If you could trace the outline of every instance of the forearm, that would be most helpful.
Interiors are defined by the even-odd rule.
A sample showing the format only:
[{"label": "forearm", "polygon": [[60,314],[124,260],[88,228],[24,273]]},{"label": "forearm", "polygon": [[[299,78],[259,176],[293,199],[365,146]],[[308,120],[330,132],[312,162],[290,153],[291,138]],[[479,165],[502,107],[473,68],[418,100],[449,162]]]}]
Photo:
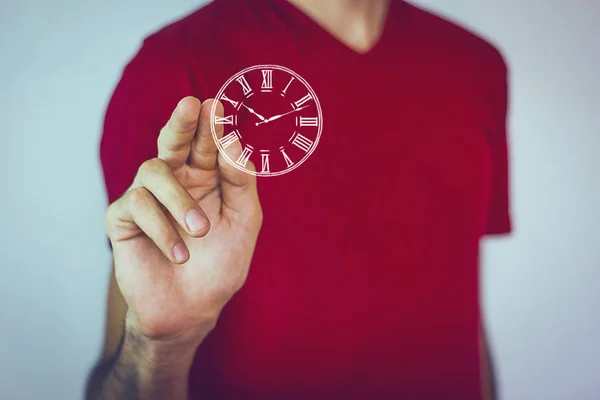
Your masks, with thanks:
[{"label": "forearm", "polygon": [[193,338],[179,338],[167,341],[148,340],[134,330],[127,327],[118,353],[114,358],[103,363],[96,368],[88,386],[87,395],[87,400],[110,400],[114,399],[133,400],[148,400],[161,399],[188,400],[188,375],[197,347],[208,333],[194,336]]}]

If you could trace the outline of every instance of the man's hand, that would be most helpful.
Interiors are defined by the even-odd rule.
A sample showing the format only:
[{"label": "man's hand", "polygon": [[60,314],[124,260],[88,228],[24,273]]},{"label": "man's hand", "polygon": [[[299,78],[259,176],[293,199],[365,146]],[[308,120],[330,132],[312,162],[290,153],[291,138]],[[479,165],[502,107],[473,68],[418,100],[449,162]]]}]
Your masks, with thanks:
[{"label": "man's hand", "polygon": [[[160,134],[158,141],[158,157],[143,163],[130,189],[119,199],[110,205],[106,213],[106,229],[112,245],[117,283],[129,308],[127,325],[147,339],[163,339],[202,336],[216,321],[223,307],[245,281],[262,221],[262,212],[257,193],[256,178],[233,167],[218,152],[210,129],[210,112],[213,99],[201,104],[196,98],[186,97],[179,104]],[[226,147],[227,155],[232,159],[237,159],[242,150],[238,142]],[[218,138],[223,136],[223,125],[216,125]],[[223,107],[218,103],[216,115],[223,116]],[[249,161],[246,168],[255,169]]]}]

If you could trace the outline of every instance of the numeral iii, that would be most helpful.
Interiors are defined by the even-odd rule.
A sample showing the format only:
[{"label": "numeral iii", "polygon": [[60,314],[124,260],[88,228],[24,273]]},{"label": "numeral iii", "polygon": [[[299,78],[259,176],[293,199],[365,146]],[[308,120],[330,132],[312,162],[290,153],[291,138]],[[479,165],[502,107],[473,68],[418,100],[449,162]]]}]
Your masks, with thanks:
[{"label": "numeral iii", "polygon": [[318,118],[316,117],[300,117],[300,126],[303,127],[303,126],[314,127],[318,126]]}]

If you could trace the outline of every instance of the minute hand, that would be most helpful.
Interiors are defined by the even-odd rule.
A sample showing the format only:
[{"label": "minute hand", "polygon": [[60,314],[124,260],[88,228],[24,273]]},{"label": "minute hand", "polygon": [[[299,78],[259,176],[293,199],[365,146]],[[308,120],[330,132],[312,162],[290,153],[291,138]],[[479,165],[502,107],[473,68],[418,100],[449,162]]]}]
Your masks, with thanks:
[{"label": "minute hand", "polygon": [[258,121],[255,125],[257,126],[264,123],[267,123],[280,118],[284,116],[301,110],[309,106],[303,106],[301,107],[300,107],[282,114],[273,116],[263,121],[259,122]]}]

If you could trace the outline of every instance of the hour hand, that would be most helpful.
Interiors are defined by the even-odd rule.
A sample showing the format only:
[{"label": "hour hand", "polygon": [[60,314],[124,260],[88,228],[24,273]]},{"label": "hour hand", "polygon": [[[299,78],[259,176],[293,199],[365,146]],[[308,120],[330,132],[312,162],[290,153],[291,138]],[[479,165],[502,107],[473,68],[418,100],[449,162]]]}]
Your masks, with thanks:
[{"label": "hour hand", "polygon": [[259,114],[251,108],[242,103],[243,106],[251,113],[257,116],[261,121],[265,121],[265,118]]}]

